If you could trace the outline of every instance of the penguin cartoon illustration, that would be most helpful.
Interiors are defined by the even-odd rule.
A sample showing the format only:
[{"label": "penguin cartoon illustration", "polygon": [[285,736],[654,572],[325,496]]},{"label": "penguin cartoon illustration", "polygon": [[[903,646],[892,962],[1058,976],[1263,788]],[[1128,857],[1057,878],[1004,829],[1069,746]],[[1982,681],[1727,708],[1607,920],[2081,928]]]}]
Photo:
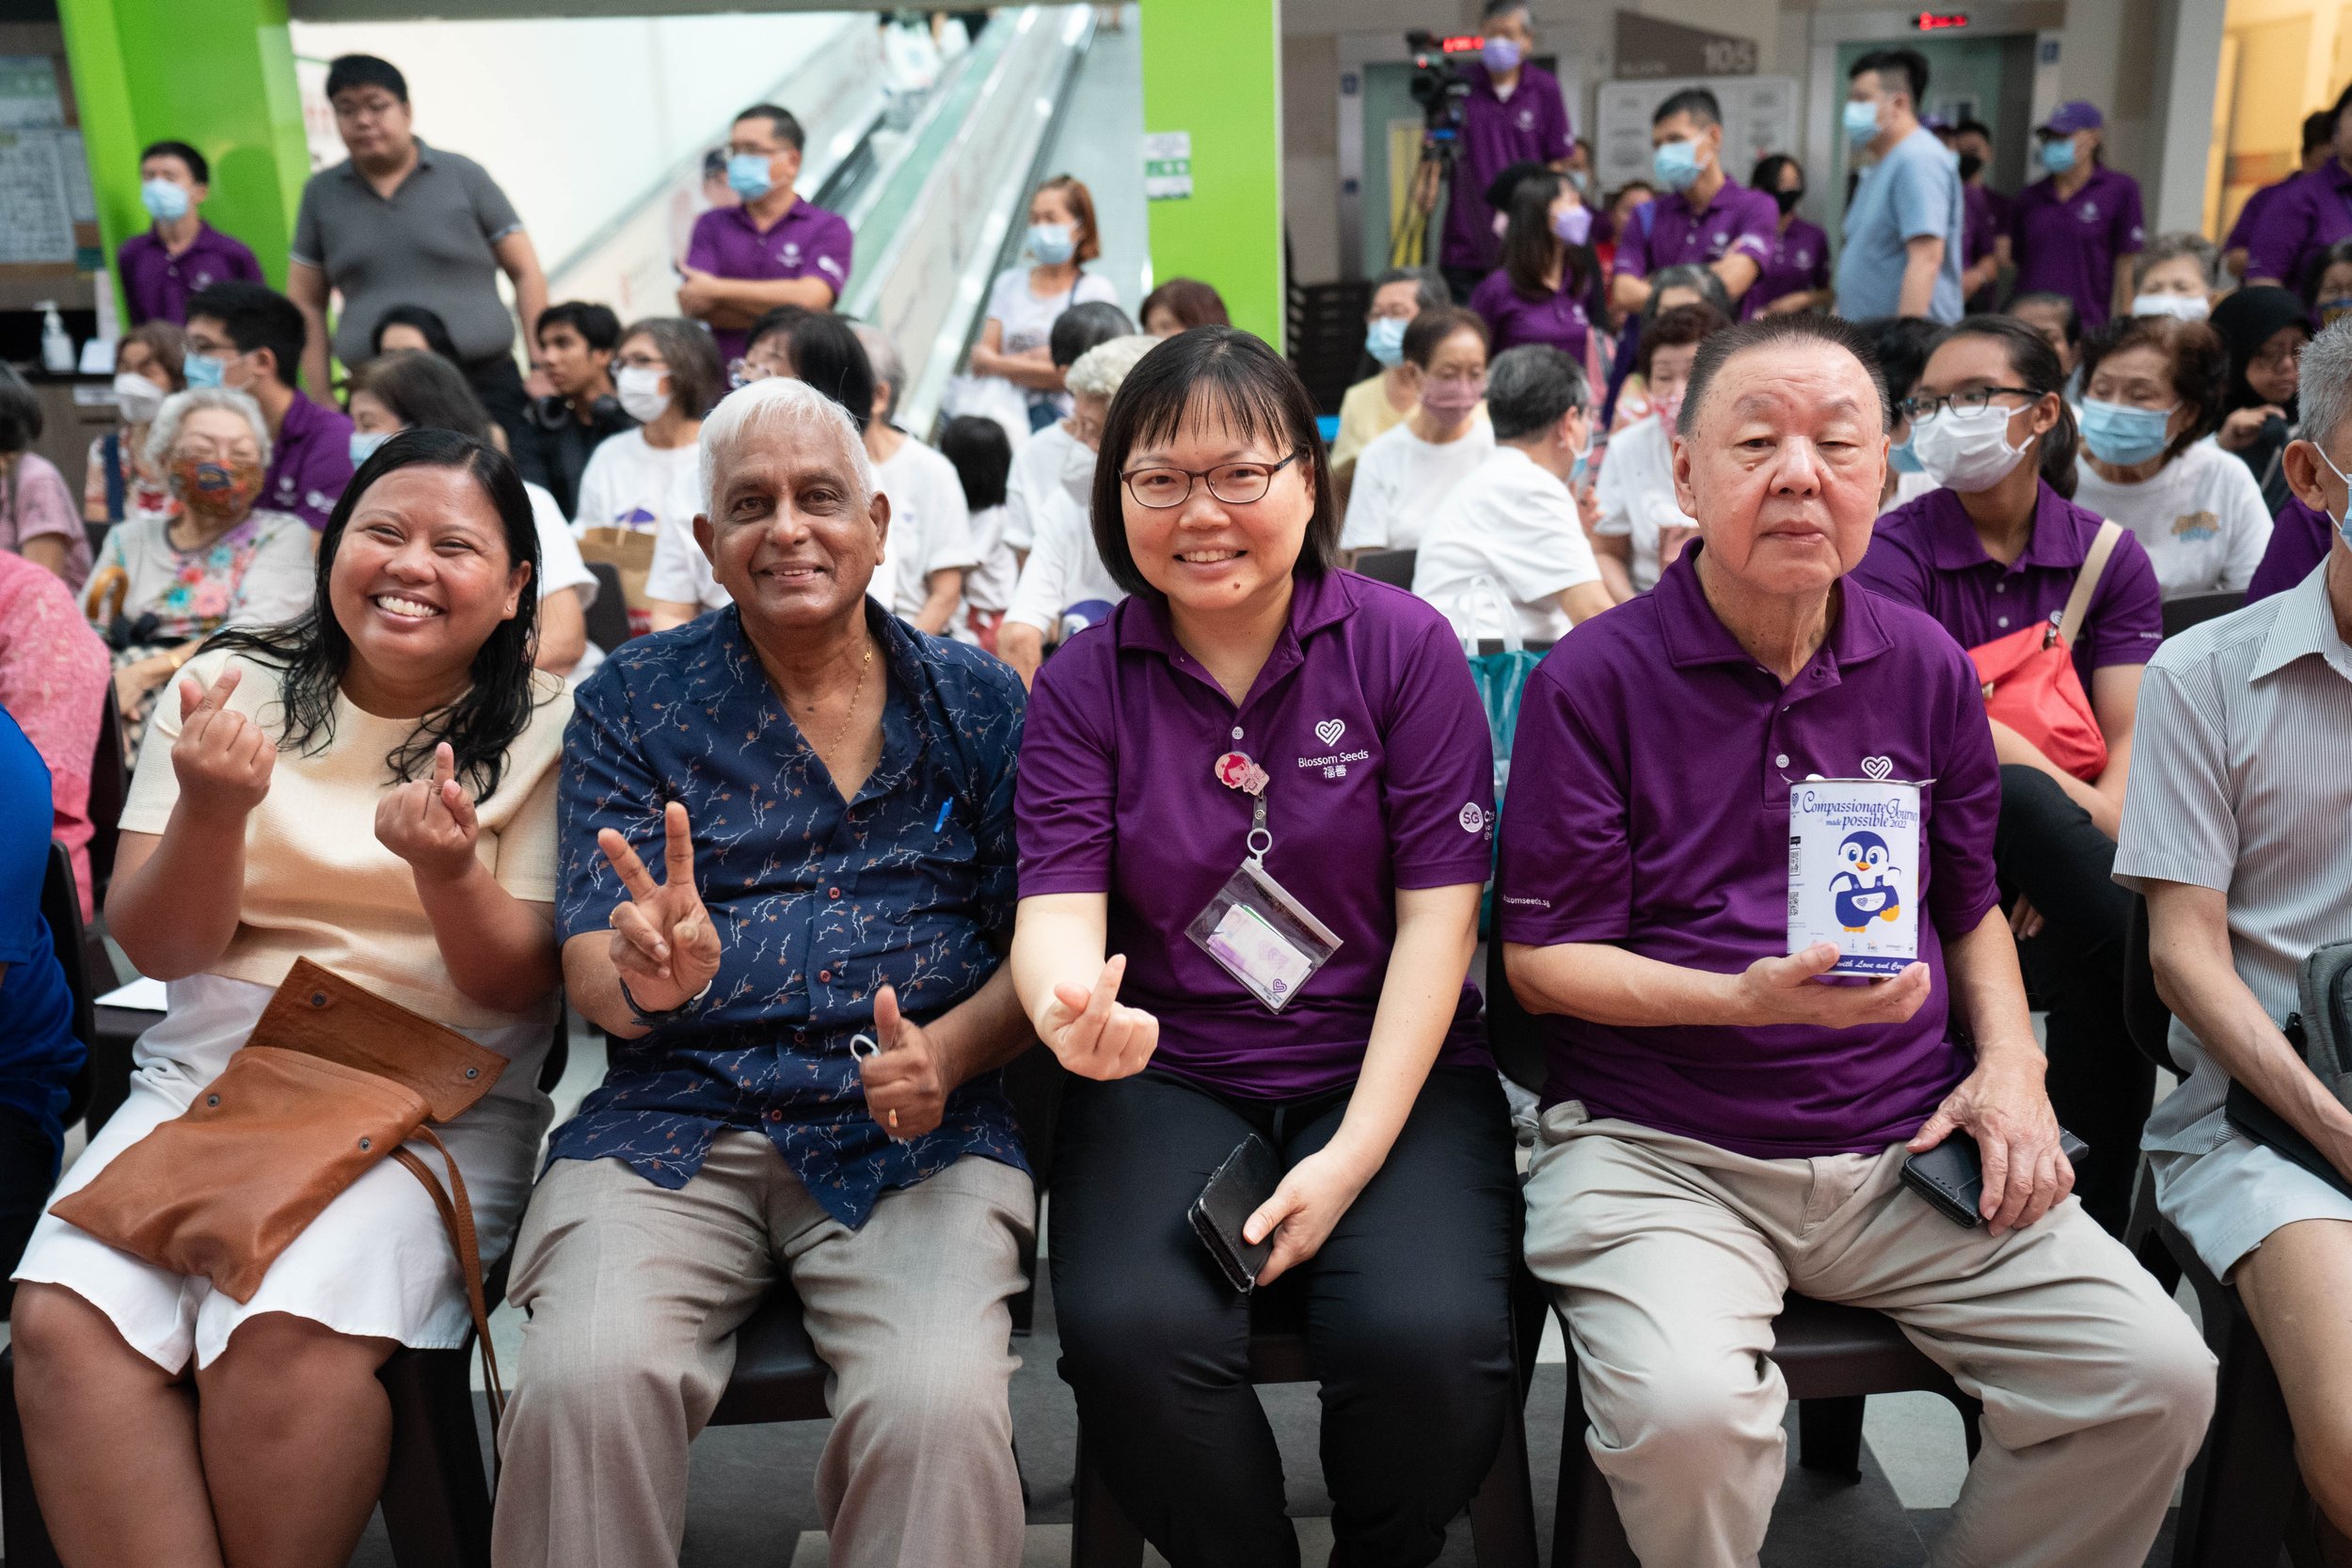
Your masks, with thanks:
[{"label": "penguin cartoon illustration", "polygon": [[[1863,931],[1873,915],[1893,923],[1899,915],[1899,900],[1897,889],[1886,882],[1883,873],[1894,869],[1888,846],[1876,832],[1858,831],[1848,835],[1839,847],[1838,857],[1845,868],[1832,878],[1829,886],[1834,898],[1836,914],[1842,928],[1854,934]],[[1866,886],[1864,878],[1867,874],[1872,879]]]}]

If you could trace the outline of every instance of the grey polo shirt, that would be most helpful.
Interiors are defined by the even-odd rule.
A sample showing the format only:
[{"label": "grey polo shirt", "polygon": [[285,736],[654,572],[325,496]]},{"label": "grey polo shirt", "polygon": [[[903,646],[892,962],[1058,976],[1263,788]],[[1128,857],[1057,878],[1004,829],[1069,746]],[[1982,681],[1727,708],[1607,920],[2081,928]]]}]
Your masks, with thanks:
[{"label": "grey polo shirt", "polygon": [[513,343],[514,322],[498,291],[494,243],[524,227],[504,193],[478,163],[417,140],[418,165],[389,198],[380,197],[350,160],[313,174],[304,187],[290,259],[318,269],[342,297],[334,338],[335,354],[349,367],[369,358],[373,329],[382,314],[397,303],[423,306],[441,315],[461,356],[469,361],[505,353]]},{"label": "grey polo shirt", "polygon": [[[2163,642],[2147,666],[2137,710],[2130,777],[2115,865],[2116,879],[2137,890],[2149,881],[2179,882],[2225,892],[2233,966],[2258,1000],[2280,1022],[2296,1007],[2296,970],[2312,948],[2352,936],[2352,659],[2327,599],[2325,562],[2296,587]],[[2227,1137],[2222,1108],[2229,1082],[2177,1019],[2170,1040],[2175,1057],[2197,1064],[2191,1079],[2158,1104],[2148,1124],[2145,1148],[2202,1153]]]}]

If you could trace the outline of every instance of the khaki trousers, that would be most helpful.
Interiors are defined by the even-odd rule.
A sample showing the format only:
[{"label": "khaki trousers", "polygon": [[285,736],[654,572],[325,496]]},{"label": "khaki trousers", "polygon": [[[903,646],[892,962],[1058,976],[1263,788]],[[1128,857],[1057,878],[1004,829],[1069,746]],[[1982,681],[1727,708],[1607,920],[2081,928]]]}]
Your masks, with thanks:
[{"label": "khaki trousers", "polygon": [[1528,1188],[1527,1260],[1556,1292],[1566,1316],[1591,1429],[1587,1445],[1611,1487],[1635,1554],[1657,1568],[1744,1568],[1756,1562],[1784,1469],[1786,1384],[1768,1354],[1786,1291],[1882,1310],[1983,1406],[1982,1448],[1930,1560],[1942,1568],[2140,1568],[2161,1524],[2175,1482],[2199,1447],[2214,1403],[2214,1362],[2189,1322],[2130,1255],[2070,1199],[2036,1225],[2000,1239],[1955,1225],[1900,1184],[1901,1145],[1874,1155],[1760,1161],[1623,1121],[1592,1122],[1573,1101],[1544,1115]]},{"label": "khaki trousers", "polygon": [[516,1392],[499,1433],[503,1471],[496,1507],[493,1557],[498,1568],[648,1568],[676,1562],[684,1532],[689,1440],[706,1424],[733,1370],[736,1334],[783,1271],[801,1298],[813,1344],[833,1373],[827,1395],[834,1418],[816,1477],[820,1517],[839,1568],[1018,1567],[1025,1517],[1011,1446],[1009,1299],[1023,1287],[1018,1247],[1033,1225],[1032,1181],[1023,1171],[971,1155],[918,1185],[886,1193],[862,1227],[852,1230],[824,1212],[763,1135],[728,1132],[683,1189],[663,1190],[616,1161],[558,1161],[538,1184],[521,1229],[509,1299],[529,1313]]}]

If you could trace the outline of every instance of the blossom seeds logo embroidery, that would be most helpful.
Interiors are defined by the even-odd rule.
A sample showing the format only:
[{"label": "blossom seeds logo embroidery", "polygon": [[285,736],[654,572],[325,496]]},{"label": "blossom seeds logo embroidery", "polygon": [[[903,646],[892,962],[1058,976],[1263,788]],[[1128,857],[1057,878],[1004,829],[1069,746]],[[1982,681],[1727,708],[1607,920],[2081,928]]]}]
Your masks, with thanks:
[{"label": "blossom seeds logo embroidery", "polygon": [[1334,719],[1321,721],[1315,727],[1315,733],[1319,740],[1326,746],[1335,745],[1344,733],[1345,725],[1343,721]]}]

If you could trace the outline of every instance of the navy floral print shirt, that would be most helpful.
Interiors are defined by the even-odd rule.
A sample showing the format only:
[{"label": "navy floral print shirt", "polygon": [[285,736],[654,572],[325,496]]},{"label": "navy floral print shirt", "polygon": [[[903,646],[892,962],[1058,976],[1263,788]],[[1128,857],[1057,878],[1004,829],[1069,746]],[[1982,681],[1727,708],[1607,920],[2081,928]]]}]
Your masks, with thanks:
[{"label": "navy floral print shirt", "polygon": [[663,806],[681,800],[691,818],[698,885],[723,942],[722,963],[708,995],[635,1040],[615,1040],[606,1082],[553,1136],[549,1160],[615,1158],[663,1188],[683,1187],[722,1129],[763,1131],[819,1204],[847,1225],[861,1225],[883,1191],[920,1182],[968,1153],[1027,1169],[1009,1103],[993,1072],[957,1087],[935,1132],[897,1143],[867,1114],[850,1039],[873,1030],[874,994],[889,982],[908,1017],[927,1022],[978,990],[999,966],[1011,935],[1015,893],[1013,796],[1025,698],[1013,672],[978,650],[919,633],[868,604],[888,685],[880,763],[848,803],[775,695],[732,605],[675,630],[630,641],[578,689],[561,775],[559,937],[603,932],[626,891],[595,842],[601,828],[618,830],[660,877]]}]

